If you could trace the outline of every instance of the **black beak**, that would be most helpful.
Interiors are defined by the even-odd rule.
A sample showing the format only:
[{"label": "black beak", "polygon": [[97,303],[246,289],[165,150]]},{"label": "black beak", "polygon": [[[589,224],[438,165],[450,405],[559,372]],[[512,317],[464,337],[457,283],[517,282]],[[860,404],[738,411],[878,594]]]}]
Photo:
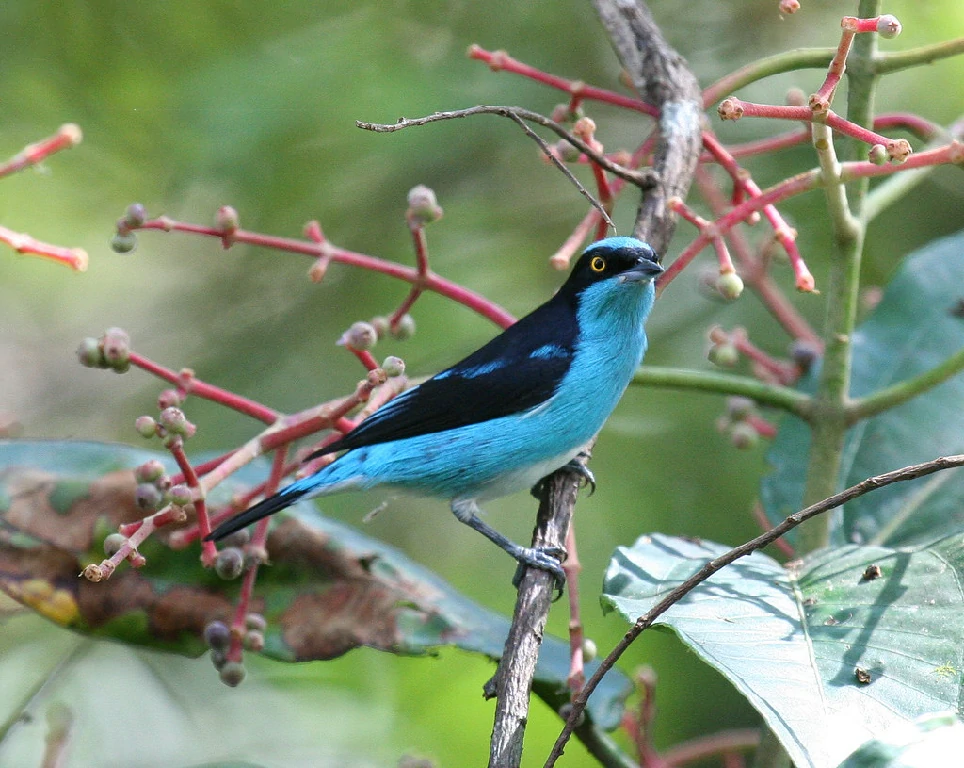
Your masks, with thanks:
[{"label": "black beak", "polygon": [[664,271],[662,265],[647,255],[638,257],[636,265],[620,275],[621,282],[641,282],[653,279]]}]

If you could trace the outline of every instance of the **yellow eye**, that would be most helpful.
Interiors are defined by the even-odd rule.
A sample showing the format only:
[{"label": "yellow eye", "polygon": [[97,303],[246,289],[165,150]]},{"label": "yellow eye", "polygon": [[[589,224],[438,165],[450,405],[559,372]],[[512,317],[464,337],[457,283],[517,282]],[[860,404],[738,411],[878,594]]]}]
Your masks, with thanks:
[{"label": "yellow eye", "polygon": [[590,267],[594,272],[598,273],[603,272],[606,266],[606,262],[604,258],[600,256],[594,256],[590,262]]}]

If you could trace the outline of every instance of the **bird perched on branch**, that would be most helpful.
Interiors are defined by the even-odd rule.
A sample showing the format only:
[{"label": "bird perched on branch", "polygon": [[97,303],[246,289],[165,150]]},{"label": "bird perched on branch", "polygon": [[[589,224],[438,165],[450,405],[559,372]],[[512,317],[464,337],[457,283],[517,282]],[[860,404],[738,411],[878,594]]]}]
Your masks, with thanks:
[{"label": "bird perched on branch", "polygon": [[651,246],[634,238],[610,237],[588,246],[566,281],[552,298],[465,359],[388,402],[344,436],[311,456],[344,451],[333,463],[287,487],[219,526],[206,539],[218,540],[303,498],[382,486],[419,495],[449,499],[456,518],[487,537],[523,565],[547,570],[564,584],[560,550],[518,546],[480,519],[478,503],[529,488],[546,476],[569,463],[598,432],[624,392],[647,347],[644,325],[655,299],[653,279],[663,271]]}]

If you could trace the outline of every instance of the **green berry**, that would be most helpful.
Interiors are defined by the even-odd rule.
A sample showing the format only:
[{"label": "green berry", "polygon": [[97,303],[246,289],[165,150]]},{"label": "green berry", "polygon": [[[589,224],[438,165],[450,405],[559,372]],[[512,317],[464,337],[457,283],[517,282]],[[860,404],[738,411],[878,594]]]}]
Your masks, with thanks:
[{"label": "green berry", "polygon": [[743,280],[734,271],[720,273],[715,282],[715,288],[724,299],[733,300],[740,296],[744,288]]},{"label": "green berry", "polygon": [[708,359],[715,364],[721,367],[731,368],[735,366],[739,360],[739,352],[733,344],[727,343],[717,344],[710,348],[708,355]]},{"label": "green berry", "polygon": [[150,438],[156,436],[157,423],[152,417],[145,415],[138,417],[135,421],[135,429],[143,438]]},{"label": "green berry", "polygon": [[86,337],[80,344],[77,349],[77,355],[80,362],[83,366],[91,368],[102,368],[107,367],[99,341],[92,337]]},{"label": "green berry", "polygon": [[226,580],[232,580],[238,578],[244,570],[244,556],[241,550],[235,547],[227,547],[219,551],[215,564],[215,571],[220,578]]},{"label": "green berry", "polygon": [[399,319],[391,330],[392,337],[402,341],[410,338],[415,334],[416,326],[414,319],[410,314],[405,314]]},{"label": "green berry", "polygon": [[405,363],[401,358],[394,356],[387,356],[381,366],[385,373],[389,377],[395,377],[403,375],[405,371]]},{"label": "green berry", "polygon": [[219,671],[221,681],[230,687],[236,687],[242,683],[246,675],[246,670],[242,663],[229,661],[222,666]]},{"label": "green berry", "polygon": [[128,231],[126,232],[118,232],[114,234],[110,240],[110,247],[114,252],[124,254],[133,252],[136,248],[137,243],[137,239],[134,233]]}]

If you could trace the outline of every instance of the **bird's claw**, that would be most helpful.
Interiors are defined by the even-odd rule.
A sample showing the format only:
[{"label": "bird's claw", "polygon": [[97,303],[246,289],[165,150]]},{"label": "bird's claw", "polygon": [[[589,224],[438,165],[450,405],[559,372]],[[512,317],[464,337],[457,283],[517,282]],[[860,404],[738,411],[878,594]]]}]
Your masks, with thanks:
[{"label": "bird's claw", "polygon": [[547,546],[543,547],[520,547],[512,554],[519,563],[512,581],[514,587],[518,588],[526,569],[532,567],[548,572],[554,577],[554,586],[556,594],[552,600],[556,600],[562,595],[566,581],[566,576],[561,564],[567,558],[567,552],[564,547]]},{"label": "bird's claw", "polygon": [[[593,495],[596,489],[596,481],[593,472],[586,466],[576,459],[572,459],[567,464],[560,467],[576,475],[581,481],[581,487],[590,487],[589,496]],[[530,488],[530,494],[537,499],[541,498],[547,478],[542,478]]]},{"label": "bird's claw", "polygon": [[596,482],[594,474],[588,467],[577,460],[573,458],[564,468],[581,479],[582,483],[582,487],[589,487],[589,496],[593,495],[596,489]]}]

